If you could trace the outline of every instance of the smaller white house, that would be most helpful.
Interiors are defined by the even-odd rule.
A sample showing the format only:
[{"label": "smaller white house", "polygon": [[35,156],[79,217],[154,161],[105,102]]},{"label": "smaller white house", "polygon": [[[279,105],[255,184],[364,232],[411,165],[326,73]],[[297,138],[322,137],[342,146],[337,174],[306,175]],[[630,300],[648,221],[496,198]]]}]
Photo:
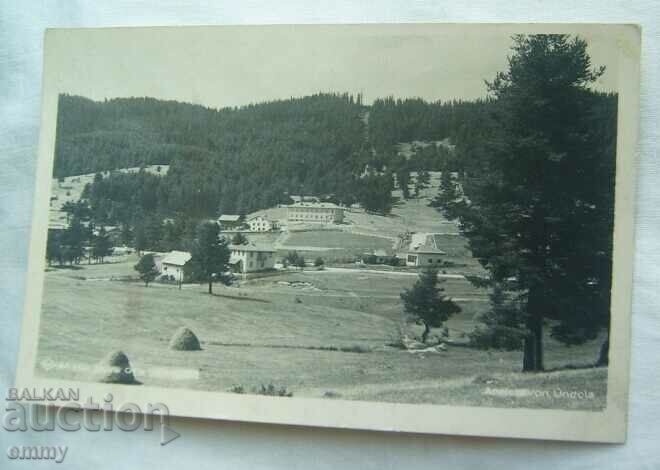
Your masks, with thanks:
[{"label": "smaller white house", "polygon": [[274,269],[276,250],[270,246],[251,244],[229,246],[231,253],[229,263],[233,272],[242,274],[267,270]]},{"label": "smaller white house", "polygon": [[425,266],[442,263],[442,256],[446,255],[445,252],[432,246],[425,244],[426,245],[421,245],[410,248],[405,254],[405,261],[407,266]]},{"label": "smaller white house", "polygon": [[191,253],[180,251],[170,251],[160,262],[160,271],[161,275],[165,275],[173,277],[176,282],[183,282],[185,264],[191,259]]},{"label": "smaller white house", "polygon": [[277,225],[275,221],[271,220],[266,217],[262,215],[258,215],[248,219],[247,224],[251,232],[267,232],[276,229]]}]

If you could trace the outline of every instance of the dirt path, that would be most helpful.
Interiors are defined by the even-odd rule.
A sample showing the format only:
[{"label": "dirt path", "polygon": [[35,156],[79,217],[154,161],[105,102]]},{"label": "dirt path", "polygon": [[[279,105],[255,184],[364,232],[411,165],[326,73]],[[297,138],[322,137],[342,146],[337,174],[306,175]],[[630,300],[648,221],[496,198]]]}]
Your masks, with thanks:
[{"label": "dirt path", "polygon": [[[315,272],[319,273],[328,272],[354,274],[364,275],[367,274],[392,275],[399,276],[414,276],[416,277],[420,274],[416,272],[394,271],[387,271],[368,269],[355,269],[349,268],[327,267],[323,270]],[[467,279],[463,274],[445,274],[439,273],[437,278],[450,279]]]}]

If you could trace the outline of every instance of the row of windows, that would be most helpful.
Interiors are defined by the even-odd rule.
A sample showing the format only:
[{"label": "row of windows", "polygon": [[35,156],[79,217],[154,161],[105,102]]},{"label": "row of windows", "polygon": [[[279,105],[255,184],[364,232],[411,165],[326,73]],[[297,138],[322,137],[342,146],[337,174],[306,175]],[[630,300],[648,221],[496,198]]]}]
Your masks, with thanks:
[{"label": "row of windows", "polygon": [[[236,250],[238,251],[233,252],[239,256],[242,256],[248,253],[248,255],[251,259],[254,256],[255,252],[249,251],[251,252],[247,252],[243,250]],[[268,258],[271,258],[273,255],[273,253],[262,253],[262,255]]]},{"label": "row of windows", "polygon": [[338,209],[330,208],[290,208],[287,210],[295,212],[333,212],[338,211]]},{"label": "row of windows", "polygon": [[[254,263],[251,261],[248,262],[248,267],[251,268],[253,267]],[[265,267],[265,264],[263,260],[260,261],[260,266],[261,268]]]},{"label": "row of windows", "polygon": [[331,219],[337,216],[333,214],[315,214],[303,213],[301,214],[289,214],[288,217],[289,219],[296,218],[325,219]]}]

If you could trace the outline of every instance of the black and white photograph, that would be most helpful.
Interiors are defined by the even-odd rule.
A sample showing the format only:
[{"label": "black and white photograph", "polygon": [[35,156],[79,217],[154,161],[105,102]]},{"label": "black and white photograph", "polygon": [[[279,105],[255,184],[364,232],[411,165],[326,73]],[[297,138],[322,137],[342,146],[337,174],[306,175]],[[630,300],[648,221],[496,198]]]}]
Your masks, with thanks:
[{"label": "black and white photograph", "polygon": [[47,31],[41,142],[19,381],[23,387],[54,382],[166,403],[175,414],[198,417],[369,429],[616,442],[625,439],[632,267],[633,170],[638,98],[639,32],[633,27],[610,25],[401,25],[227,27],[61,30]]}]

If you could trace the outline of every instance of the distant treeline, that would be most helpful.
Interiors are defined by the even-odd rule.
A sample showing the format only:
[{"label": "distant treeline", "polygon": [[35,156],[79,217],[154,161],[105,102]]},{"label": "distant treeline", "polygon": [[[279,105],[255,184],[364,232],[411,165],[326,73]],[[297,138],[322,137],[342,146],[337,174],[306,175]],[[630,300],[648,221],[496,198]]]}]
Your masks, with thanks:
[{"label": "distant treeline", "polygon": [[492,107],[492,100],[428,102],[419,98],[399,99],[389,98],[375,100],[370,108],[369,121],[369,137],[378,155],[386,155],[391,152],[395,144],[401,142],[442,140],[448,138],[454,143],[461,142],[469,137],[475,125],[479,125],[479,117]]},{"label": "distant treeline", "polygon": [[169,164],[170,168],[166,181],[168,203],[164,203],[172,211],[184,210],[206,215],[214,214],[218,211],[241,213],[276,204],[286,198],[286,194],[334,194],[343,199],[350,198],[354,189],[353,178],[365,165],[365,130],[361,119],[362,107],[353,96],[325,94],[236,108],[217,110],[189,104],[145,98],[114,99],[103,102],[95,102],[81,97],[64,95],[60,97],[54,176],[58,177],[153,164]]},{"label": "distant treeline", "polygon": [[[397,154],[395,144],[401,141],[454,139],[463,134],[470,113],[477,113],[486,103],[426,103],[421,100],[378,100],[371,106],[363,106],[360,96],[345,94],[324,94],[218,110],[197,105],[146,98],[122,98],[96,102],[83,97],[60,95],[57,129],[54,176],[61,177],[156,164],[171,165],[159,191],[157,204],[165,213],[185,212],[193,216],[210,216],[218,212],[245,213],[287,201],[289,195],[302,194],[321,195],[345,204],[378,198],[373,194],[364,194],[368,187],[385,188],[391,184],[387,181],[367,185],[361,178],[367,168],[384,180],[401,171],[437,170],[449,163],[456,167],[455,159],[446,148],[428,147],[408,160]],[[382,207],[369,207],[375,211],[387,211],[392,201],[386,201]]]}]

